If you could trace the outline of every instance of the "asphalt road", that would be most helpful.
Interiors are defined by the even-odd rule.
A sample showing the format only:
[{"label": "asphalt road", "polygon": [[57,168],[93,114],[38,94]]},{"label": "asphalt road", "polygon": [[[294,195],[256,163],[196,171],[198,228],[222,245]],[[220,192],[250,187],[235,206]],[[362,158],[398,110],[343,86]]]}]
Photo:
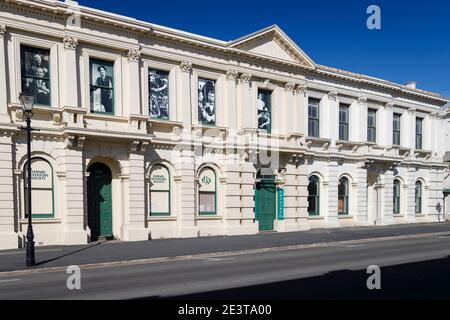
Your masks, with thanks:
[{"label": "asphalt road", "polygon": [[[221,256],[193,256],[180,261],[170,261],[127,266],[89,269],[81,271],[81,290],[68,290],[65,284],[69,275],[64,272],[56,272],[9,276],[0,276],[0,299],[139,299],[245,299],[357,299],[450,298],[450,235],[431,235],[418,238],[367,241],[358,239],[350,244],[332,243],[318,247],[313,246],[292,250],[261,252]],[[369,291],[366,286],[368,275],[366,271],[369,265],[377,265],[381,267],[381,290]]]}]

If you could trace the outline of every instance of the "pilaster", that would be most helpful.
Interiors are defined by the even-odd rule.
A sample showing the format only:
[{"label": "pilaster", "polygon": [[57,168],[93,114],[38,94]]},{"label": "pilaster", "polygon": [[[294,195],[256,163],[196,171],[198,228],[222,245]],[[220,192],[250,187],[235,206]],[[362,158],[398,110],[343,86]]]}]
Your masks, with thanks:
[{"label": "pilaster", "polygon": [[8,79],[6,75],[6,67],[7,63],[6,58],[5,36],[6,32],[6,26],[0,23],[0,79],[3,79],[0,82],[0,122],[7,123],[11,122],[10,116],[8,115],[7,104],[7,93]]},{"label": "pilaster", "polygon": [[139,115],[143,114],[141,106],[140,73],[140,67],[141,53],[140,49],[129,49],[127,54],[128,64],[128,79],[127,83],[128,89],[129,115]]},{"label": "pilaster", "polygon": [[62,87],[63,107],[69,107],[74,108],[79,107],[79,97],[78,93],[79,91],[77,71],[77,51],[78,39],[72,36],[66,35],[63,39],[64,48],[63,59],[63,63],[61,66],[64,84]]},{"label": "pilaster", "polygon": [[251,95],[250,84],[252,76],[249,74],[242,74],[240,78],[241,103],[240,108],[240,116],[241,114],[240,120],[239,129],[255,128],[258,126],[255,126],[257,115],[255,108],[251,102]]}]

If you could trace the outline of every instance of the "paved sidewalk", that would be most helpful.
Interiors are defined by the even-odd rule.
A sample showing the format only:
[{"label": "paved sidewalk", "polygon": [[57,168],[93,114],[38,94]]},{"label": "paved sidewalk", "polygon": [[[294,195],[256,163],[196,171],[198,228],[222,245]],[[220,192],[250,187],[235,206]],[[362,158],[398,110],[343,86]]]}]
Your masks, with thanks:
[{"label": "paved sidewalk", "polygon": [[[140,242],[122,242],[118,241],[106,242],[100,242],[82,246],[57,246],[36,248],[37,268],[60,267],[72,265],[78,265],[124,261],[203,254],[268,248],[331,242],[389,237],[442,232],[450,232],[450,223],[442,223],[440,224],[403,225],[384,227],[367,227],[313,230],[293,233],[270,233],[248,236],[220,237],[211,237],[187,239],[156,240]],[[0,251],[0,272],[25,270],[25,249],[20,250]]]}]

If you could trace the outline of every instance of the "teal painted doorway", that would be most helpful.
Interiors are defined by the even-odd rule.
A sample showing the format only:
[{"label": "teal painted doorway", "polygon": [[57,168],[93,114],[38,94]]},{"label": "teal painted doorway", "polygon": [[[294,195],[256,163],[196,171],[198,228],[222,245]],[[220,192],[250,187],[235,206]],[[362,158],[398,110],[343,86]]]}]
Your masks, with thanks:
[{"label": "teal painted doorway", "polygon": [[90,174],[87,181],[88,207],[88,224],[91,231],[91,241],[96,241],[100,238],[110,238],[113,236],[112,217],[112,177],[110,169],[106,165],[99,163],[95,163],[87,170]]},{"label": "teal painted doorway", "polygon": [[276,200],[276,191],[275,178],[272,179],[266,179],[262,180],[256,184],[255,197],[255,208],[256,218],[259,223],[259,231],[274,231],[274,222],[276,219],[276,207],[277,209]]}]

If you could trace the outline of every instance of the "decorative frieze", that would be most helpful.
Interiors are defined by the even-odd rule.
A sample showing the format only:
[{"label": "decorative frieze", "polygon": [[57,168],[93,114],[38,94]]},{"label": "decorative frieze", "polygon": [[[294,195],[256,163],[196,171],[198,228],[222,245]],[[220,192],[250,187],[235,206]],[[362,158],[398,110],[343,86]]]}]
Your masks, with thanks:
[{"label": "decorative frieze", "polygon": [[63,38],[64,48],[67,50],[75,50],[78,44],[78,39],[75,38],[71,36],[66,36]]},{"label": "decorative frieze", "polygon": [[192,63],[187,61],[184,61],[180,63],[180,68],[182,72],[184,72],[188,73],[192,72]]},{"label": "decorative frieze", "polygon": [[226,75],[226,79],[231,81],[235,81],[237,80],[239,75],[237,71],[232,69],[228,69],[230,70],[227,70]]},{"label": "decorative frieze", "polygon": [[338,95],[337,91],[333,90],[329,92],[328,95],[327,94],[329,100],[336,101],[338,96]]},{"label": "decorative frieze", "polygon": [[129,49],[127,55],[128,61],[132,62],[136,62],[140,61],[141,57],[141,53],[140,49]]}]

